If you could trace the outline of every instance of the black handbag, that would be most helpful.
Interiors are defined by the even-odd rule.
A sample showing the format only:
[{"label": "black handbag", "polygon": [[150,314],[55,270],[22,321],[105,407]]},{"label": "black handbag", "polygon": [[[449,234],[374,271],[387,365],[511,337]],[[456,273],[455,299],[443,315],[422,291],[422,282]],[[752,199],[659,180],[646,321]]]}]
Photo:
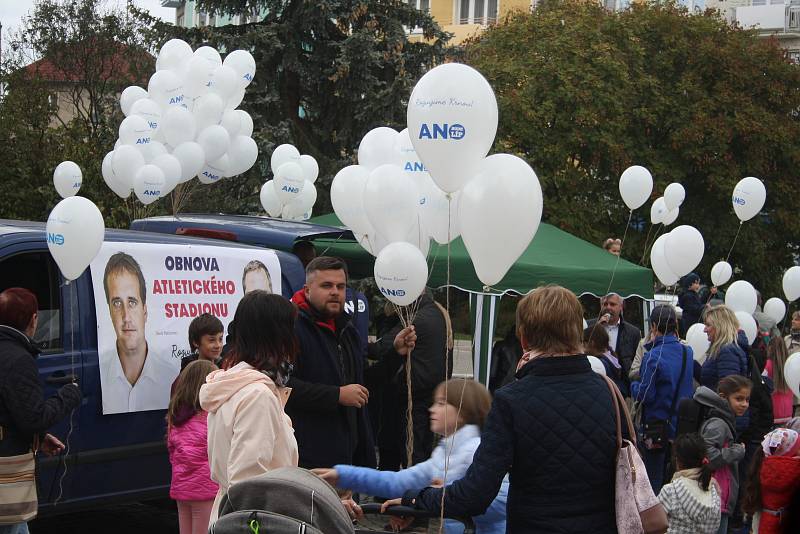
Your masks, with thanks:
[{"label": "black handbag", "polygon": [[641,437],[640,439],[644,448],[648,450],[658,449],[662,449],[666,447],[669,441],[669,431],[672,425],[672,416],[674,415],[680,389],[680,386],[685,375],[687,364],[687,354],[686,347],[682,345],[682,364],[681,371],[672,400],[668,417],[667,419],[662,419],[649,421],[645,421],[642,425]]}]

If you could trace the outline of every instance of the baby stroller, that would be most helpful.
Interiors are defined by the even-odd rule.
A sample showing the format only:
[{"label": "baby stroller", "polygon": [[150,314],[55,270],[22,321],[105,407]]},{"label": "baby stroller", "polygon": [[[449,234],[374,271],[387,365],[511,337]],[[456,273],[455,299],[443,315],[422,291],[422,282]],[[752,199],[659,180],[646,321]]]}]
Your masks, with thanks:
[{"label": "baby stroller", "polygon": [[[232,486],[220,505],[218,520],[209,528],[209,534],[375,534],[375,530],[357,530],[334,489],[320,478],[304,469],[288,467],[274,470]],[[424,517],[432,517],[428,512],[402,507],[391,507],[385,515]],[[368,504],[362,507],[366,514],[380,514],[380,504]],[[464,534],[475,533],[470,522]]]}]

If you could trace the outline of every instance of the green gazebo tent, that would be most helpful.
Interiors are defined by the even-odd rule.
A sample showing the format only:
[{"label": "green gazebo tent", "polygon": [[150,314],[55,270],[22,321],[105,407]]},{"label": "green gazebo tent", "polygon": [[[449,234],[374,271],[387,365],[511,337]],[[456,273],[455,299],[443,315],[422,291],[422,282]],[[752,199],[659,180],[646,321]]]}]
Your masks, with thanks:
[{"label": "green gazebo tent", "polygon": [[[635,296],[653,299],[653,276],[651,270],[618,258],[598,247],[551,225],[542,223],[531,243],[500,283],[490,288],[483,285],[477,278],[472,263],[462,239],[458,238],[450,244],[450,273],[447,268],[448,246],[432,242],[428,258],[430,274],[428,287],[441,287],[449,285],[470,293],[470,304],[475,326],[473,364],[476,378],[484,384],[488,382],[491,348],[499,299],[505,293],[512,292],[524,294],[541,285],[556,284],[566,287],[578,295],[589,294],[600,296],[612,291],[624,297]],[[356,242],[339,239],[314,239],[318,252],[341,257],[347,261],[353,278],[373,277],[374,258]],[[333,226],[343,226],[334,213],[313,218],[309,222]]]}]

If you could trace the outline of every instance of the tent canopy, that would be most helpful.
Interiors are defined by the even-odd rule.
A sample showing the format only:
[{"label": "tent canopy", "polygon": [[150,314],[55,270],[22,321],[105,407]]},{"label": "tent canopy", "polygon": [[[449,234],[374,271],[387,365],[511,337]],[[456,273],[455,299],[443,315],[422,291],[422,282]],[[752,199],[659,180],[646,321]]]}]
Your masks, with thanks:
[{"label": "tent canopy", "polygon": [[[635,296],[653,299],[653,275],[651,270],[612,255],[601,248],[548,224],[542,223],[531,243],[500,283],[490,288],[485,287],[478,279],[462,239],[458,238],[450,244],[450,273],[448,281],[447,266],[448,246],[432,242],[428,258],[430,272],[429,287],[439,287],[450,285],[470,292],[483,293],[496,293],[514,292],[525,294],[534,288],[547,284],[557,284],[569,289],[578,295],[588,293],[599,296],[607,294],[615,265],[616,269],[610,290],[624,297]],[[347,260],[353,277],[358,278],[373,276],[374,258],[357,243],[345,239],[315,238],[314,242],[319,254],[335,255]],[[310,222],[332,226],[343,226],[334,213],[311,218]]]}]

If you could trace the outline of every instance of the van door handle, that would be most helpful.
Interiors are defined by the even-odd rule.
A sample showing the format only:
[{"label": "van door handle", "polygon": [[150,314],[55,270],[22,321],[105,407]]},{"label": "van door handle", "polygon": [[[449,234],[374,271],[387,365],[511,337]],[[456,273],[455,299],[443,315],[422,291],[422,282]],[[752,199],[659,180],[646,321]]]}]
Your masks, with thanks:
[{"label": "van door handle", "polygon": [[77,382],[77,375],[73,374],[66,374],[62,371],[57,371],[46,378],[45,381],[46,383],[54,385],[62,385]]}]

